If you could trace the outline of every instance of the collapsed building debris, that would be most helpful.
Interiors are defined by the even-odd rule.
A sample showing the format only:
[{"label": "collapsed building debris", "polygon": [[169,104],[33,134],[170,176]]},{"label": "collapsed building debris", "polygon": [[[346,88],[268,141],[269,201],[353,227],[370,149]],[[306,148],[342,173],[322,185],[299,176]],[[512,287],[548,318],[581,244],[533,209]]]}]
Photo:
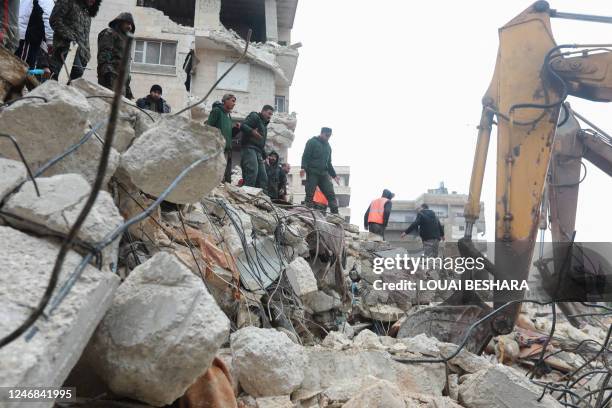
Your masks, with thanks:
[{"label": "collapsed building debris", "polygon": [[[84,369],[97,377],[100,387],[77,387],[79,401],[65,406],[108,406],[162,406],[211,397],[207,387],[219,378],[227,406],[266,407],[397,407],[594,406],[599,395],[608,399],[609,316],[594,316],[589,324],[577,329],[546,308],[525,303],[514,332],[492,339],[482,356],[476,355],[464,344],[451,344],[414,330],[414,316],[444,299],[443,294],[376,289],[375,282],[395,283],[413,279],[450,279],[444,271],[421,269],[412,275],[401,269],[375,270],[374,259],[393,257],[404,252],[340,219],[302,206],[273,203],[260,189],[219,183],[224,169],[221,136],[201,123],[183,118],[145,114],[127,103],[119,109],[118,168],[109,167],[104,188],[83,225],[65,263],[45,315],[23,336],[0,349],[0,385],[74,385]],[[70,88],[57,84],[40,86],[48,101],[30,97],[0,110],[0,132],[13,135],[26,156],[25,164],[7,140],[1,145],[0,226],[0,303],[10,319],[0,322],[0,336],[5,337],[23,322],[42,296],[59,247],[91,191],[92,177],[83,167],[64,164],[66,159],[78,153],[97,124],[105,127],[106,116],[91,110],[111,110],[106,99],[94,97],[101,90],[81,79]],[[7,119],[24,118],[20,112],[43,112],[44,118],[64,110],[68,116],[47,129],[56,144],[51,151],[26,139],[30,136]],[[26,163],[35,170],[35,183],[29,178]],[[66,126],[72,119],[79,123],[78,130]]]}]

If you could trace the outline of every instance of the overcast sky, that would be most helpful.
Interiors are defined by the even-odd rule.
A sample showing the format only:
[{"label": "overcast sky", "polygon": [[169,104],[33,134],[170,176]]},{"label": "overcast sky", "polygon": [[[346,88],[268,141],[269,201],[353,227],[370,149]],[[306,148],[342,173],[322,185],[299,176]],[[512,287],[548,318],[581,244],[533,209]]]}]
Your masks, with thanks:
[{"label": "overcast sky", "polygon": [[[331,139],[334,165],[350,165],[352,223],[361,225],[366,207],[387,188],[396,193],[396,199],[413,199],[444,181],[449,190],[467,194],[481,109],[481,99],[491,80],[498,46],[497,30],[533,2],[524,0],[500,1],[482,0],[417,2],[396,0],[300,0],[291,41],[303,43],[291,92],[290,109],[298,114],[296,137],[289,155],[291,164],[299,165],[303,148],[308,138],[317,134],[321,126],[330,126],[335,131]],[[607,175],[587,162],[588,174],[580,189],[576,241],[609,241],[612,230],[612,182]],[[612,25],[553,19],[553,30],[557,43],[612,43]],[[495,176],[495,132],[490,147],[482,199],[485,203],[488,240],[494,239]],[[573,108],[606,130],[612,133],[612,104],[596,103],[569,97]],[[551,7],[560,11],[604,15],[612,15],[612,2],[608,0],[552,0]]]}]

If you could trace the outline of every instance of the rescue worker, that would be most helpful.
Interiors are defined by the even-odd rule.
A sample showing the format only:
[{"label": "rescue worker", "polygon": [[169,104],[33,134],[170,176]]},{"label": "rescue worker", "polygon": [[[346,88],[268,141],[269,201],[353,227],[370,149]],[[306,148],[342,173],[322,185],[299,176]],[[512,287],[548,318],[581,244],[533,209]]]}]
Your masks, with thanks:
[{"label": "rescue worker", "polygon": [[55,79],[58,77],[73,41],[78,45],[78,49],[74,59],[70,74],[70,80],[80,78],[83,74],[85,69],[91,57],[89,39],[91,23],[92,18],[96,16],[100,6],[101,0],[57,0],[50,17],[50,25],[54,32],[53,37],[53,48],[50,59],[50,68]]},{"label": "rescue worker", "polygon": [[0,43],[11,52],[13,52],[17,49],[19,36],[19,24],[18,24],[20,9],[20,0],[0,0]]},{"label": "rescue worker", "polygon": [[303,153],[300,173],[300,177],[306,176],[306,196],[305,201],[307,206],[312,204],[317,185],[328,200],[331,214],[338,214],[338,207],[333,186],[330,180],[332,177],[339,185],[339,179],[332,164],[331,156],[332,152],[329,142],[332,133],[332,129],[327,127],[323,127],[319,136],[314,136],[307,142]]},{"label": "rescue worker", "polygon": [[288,179],[288,177],[287,177],[290,172],[291,168],[290,164],[285,162],[281,165],[281,169],[283,174],[283,178],[279,184],[279,198],[282,200],[287,201],[288,189],[287,183]]},{"label": "rescue worker", "polygon": [[279,163],[279,156],[277,152],[273,151],[267,157],[266,171],[268,180],[268,196],[272,199],[281,199],[281,190],[284,190],[281,186],[286,186],[287,180],[286,175],[281,167]]},{"label": "rescue worker", "polygon": [[274,110],[273,106],[265,105],[259,113],[252,111],[241,125],[242,136],[241,141],[242,146],[241,153],[241,161],[242,175],[246,186],[261,188],[267,195],[268,181],[264,161],[266,157],[265,148],[267,137],[267,127],[272,117]]},{"label": "rescue worker", "polygon": [[[118,76],[126,43],[126,35],[129,31],[132,35],[135,31],[135,25],[131,13],[125,12],[120,14],[108,24],[108,28],[105,29],[98,34],[98,51],[97,58],[98,64],[97,69],[98,83],[103,86],[113,91],[115,82]],[[124,96],[129,99],[133,99],[130,83],[129,63],[128,65],[127,79],[124,91]]]},{"label": "rescue worker", "polygon": [[236,102],[236,97],[232,94],[227,93],[223,97],[221,102],[215,102],[209,115],[207,122],[208,125],[219,129],[222,135],[225,139],[225,145],[224,152],[226,160],[226,166],[224,174],[223,181],[227,183],[231,183],[232,159],[232,139],[234,127],[240,126],[238,123],[234,126],[231,116],[231,113],[235,106]]},{"label": "rescue worker", "polygon": [[52,47],[53,41],[53,30],[50,25],[49,19],[55,4],[54,0],[23,0],[20,5],[19,14],[19,45],[15,54],[21,59],[26,62],[31,69],[39,68],[44,69],[47,74],[49,74],[48,59],[46,55]]},{"label": "rescue worker", "polygon": [[150,89],[150,94],[145,97],[138,99],[136,103],[138,107],[159,113],[171,113],[171,108],[162,97],[163,91],[161,86],[155,83]]},{"label": "rescue worker", "polygon": [[384,238],[384,233],[387,226],[390,214],[392,210],[392,201],[394,194],[387,189],[384,189],[381,197],[372,201],[364,216],[364,228],[369,231]]},{"label": "rescue worker", "polygon": [[438,257],[439,240],[444,240],[444,228],[435,213],[431,210],[429,208],[427,204],[422,204],[415,220],[400,236],[404,237],[417,229],[423,243],[424,257]]}]

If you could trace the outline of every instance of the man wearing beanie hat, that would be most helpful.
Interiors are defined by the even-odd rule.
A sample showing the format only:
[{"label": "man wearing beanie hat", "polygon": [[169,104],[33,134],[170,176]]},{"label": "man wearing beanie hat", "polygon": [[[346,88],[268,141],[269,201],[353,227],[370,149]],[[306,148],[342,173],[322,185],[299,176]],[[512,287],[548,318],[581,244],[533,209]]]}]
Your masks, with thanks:
[{"label": "man wearing beanie hat", "polygon": [[138,99],[136,103],[138,107],[159,113],[170,113],[171,109],[170,107],[162,97],[162,88],[159,84],[154,84],[150,90],[150,94],[145,97]]},{"label": "man wearing beanie hat", "polygon": [[[115,81],[118,76],[125,45],[126,45],[126,37],[128,32],[135,33],[135,25],[131,13],[124,12],[119,14],[116,18],[109,23],[107,28],[100,32],[98,36],[97,72],[99,84],[113,91]],[[133,99],[130,85],[129,62],[127,68],[127,79],[124,94],[128,99]]]}]

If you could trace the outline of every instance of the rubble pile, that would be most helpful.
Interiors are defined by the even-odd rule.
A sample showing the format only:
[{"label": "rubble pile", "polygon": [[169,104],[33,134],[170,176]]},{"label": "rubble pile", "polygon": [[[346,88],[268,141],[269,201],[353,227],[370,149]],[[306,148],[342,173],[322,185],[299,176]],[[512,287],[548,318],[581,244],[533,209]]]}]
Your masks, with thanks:
[{"label": "rubble pile", "polygon": [[[447,279],[443,271],[420,269],[413,276],[398,268],[375,272],[374,260],[407,253],[333,215],[326,215],[304,206],[273,203],[260,189],[219,183],[224,170],[223,143],[218,130],[184,118],[144,113],[125,101],[120,111],[117,133],[104,186],[67,256],[45,314],[19,338],[0,349],[0,386],[76,386],[79,398],[71,406],[96,407],[189,407],[210,400],[224,400],[227,407],[407,407],[448,408],[593,406],[598,391],[607,388],[608,320],[593,317],[579,330],[557,315],[553,331],[551,310],[525,304],[513,333],[492,339],[481,357],[461,345],[446,343],[424,334],[407,334],[405,324],[412,314],[443,301],[443,293],[374,289],[375,281],[395,283],[408,279]],[[13,146],[3,139],[0,143],[0,305],[7,318],[0,321],[0,338],[21,325],[43,297],[60,246],[91,192],[110,105],[109,92],[80,79],[70,88],[48,81],[22,100],[0,110],[0,132],[15,137],[36,177],[33,183]],[[28,127],[28,117],[36,113],[56,120],[45,129]],[[447,243],[448,254],[457,249]]]}]

